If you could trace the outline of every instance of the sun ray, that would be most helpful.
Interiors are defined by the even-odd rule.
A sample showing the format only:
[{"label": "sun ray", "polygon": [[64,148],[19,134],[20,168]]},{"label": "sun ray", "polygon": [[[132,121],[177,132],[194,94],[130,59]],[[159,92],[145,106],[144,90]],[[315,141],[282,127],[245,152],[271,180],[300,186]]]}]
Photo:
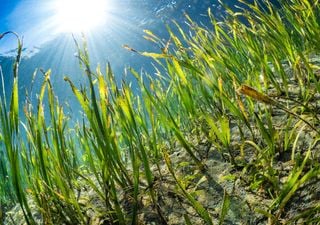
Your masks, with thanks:
[{"label": "sun ray", "polygon": [[55,11],[54,19],[59,28],[61,32],[77,32],[88,31],[102,25],[106,22],[107,16],[107,0],[56,0],[54,5]]}]

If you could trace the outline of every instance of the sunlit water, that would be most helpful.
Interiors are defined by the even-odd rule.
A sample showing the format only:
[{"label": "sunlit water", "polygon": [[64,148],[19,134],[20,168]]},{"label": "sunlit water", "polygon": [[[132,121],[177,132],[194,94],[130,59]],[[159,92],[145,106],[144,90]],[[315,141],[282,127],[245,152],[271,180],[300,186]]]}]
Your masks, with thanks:
[{"label": "sunlit water", "polygon": [[[110,62],[118,81],[123,78],[125,67],[132,67],[139,71],[144,70],[151,74],[155,71],[150,59],[126,50],[121,46],[128,45],[140,51],[160,51],[160,46],[143,39],[143,30],[147,29],[152,31],[166,42],[168,35],[165,24],[172,25],[172,20],[176,21],[186,30],[188,26],[184,13],[188,14],[194,21],[205,26],[210,26],[209,20],[207,16],[207,10],[210,6],[213,13],[219,17],[223,17],[223,10],[216,0],[104,0],[106,5],[104,21],[93,29],[84,31],[88,43],[92,67],[94,68],[99,64],[104,68],[105,63]],[[1,11],[0,21],[2,25],[0,33],[10,29],[23,37],[24,45],[23,59],[20,68],[20,86],[21,102],[23,102],[26,89],[32,98],[36,99],[36,94],[42,81],[42,74],[38,73],[32,91],[31,86],[32,75],[36,68],[40,68],[45,71],[51,68],[52,72],[51,77],[55,92],[63,105],[66,99],[73,110],[77,111],[75,100],[68,85],[63,81],[63,77],[66,75],[77,84],[84,82],[85,77],[79,67],[79,63],[75,55],[76,51],[75,45],[72,35],[72,31],[78,41],[80,40],[79,29],[71,30],[66,29],[65,19],[57,18],[55,3],[60,0],[22,0],[10,9]],[[5,89],[9,93],[12,82],[12,58],[7,57],[15,54],[16,40],[12,35],[0,40],[0,60],[5,82]],[[223,1],[233,7],[235,1]],[[74,10],[81,10],[75,4]],[[86,20],[78,19],[84,24]],[[125,78],[130,81],[131,76]]]}]

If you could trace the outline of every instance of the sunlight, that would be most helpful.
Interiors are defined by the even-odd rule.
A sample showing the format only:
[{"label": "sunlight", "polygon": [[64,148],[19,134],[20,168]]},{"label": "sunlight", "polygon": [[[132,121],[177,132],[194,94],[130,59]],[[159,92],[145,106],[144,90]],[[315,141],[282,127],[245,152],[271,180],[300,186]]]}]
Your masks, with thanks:
[{"label": "sunlight", "polygon": [[[118,46],[133,40],[140,38],[142,28],[141,27],[140,19],[145,17],[144,14],[148,12],[138,4],[134,4],[127,0],[46,0],[42,1],[36,0],[27,0],[20,2],[14,10],[6,19],[10,21],[8,30],[13,30],[19,34],[23,34],[24,47],[30,50],[29,56],[38,52],[43,45],[50,42],[64,39],[66,42],[61,44],[59,48],[63,48],[67,49],[74,46],[74,42],[70,33],[73,33],[75,37],[81,38],[80,34],[84,33],[88,40],[92,53],[102,55],[101,46],[108,44],[108,49]],[[11,50],[16,48],[16,42],[11,40],[11,38],[7,38],[1,40],[0,51],[9,55]]]},{"label": "sunlight", "polygon": [[54,19],[57,25],[60,32],[80,32],[92,30],[95,27],[103,25],[106,19],[106,0],[56,0],[54,8],[56,12]]}]

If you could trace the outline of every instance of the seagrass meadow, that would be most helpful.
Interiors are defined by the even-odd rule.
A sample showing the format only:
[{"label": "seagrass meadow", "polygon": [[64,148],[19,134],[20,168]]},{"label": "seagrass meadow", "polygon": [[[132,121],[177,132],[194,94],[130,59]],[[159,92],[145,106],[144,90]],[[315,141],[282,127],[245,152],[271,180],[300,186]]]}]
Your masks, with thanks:
[{"label": "seagrass meadow", "polygon": [[244,3],[246,7],[236,12],[225,6],[226,14],[224,20],[219,20],[208,10],[211,26],[205,27],[195,23],[186,15],[189,26],[187,31],[175,22],[167,26],[170,38],[165,41],[146,29],[144,38],[161,46],[158,52],[147,52],[125,45],[126,50],[154,59],[156,74],[138,73],[139,68],[127,68],[127,75],[135,78],[138,85],[138,94],[134,93],[130,84],[125,80],[116,83],[111,64],[106,66],[106,71],[91,67],[85,37],[81,40],[75,40],[80,65],[85,72],[87,83],[79,87],[67,76],[60,82],[67,82],[81,107],[83,118],[78,122],[66,115],[64,108],[56,97],[50,79],[51,70],[42,71],[44,79],[36,100],[37,104],[31,104],[31,99],[21,106],[19,99],[19,67],[22,51],[22,44],[19,37],[13,32],[2,33],[0,37],[9,36],[18,40],[17,53],[13,67],[14,78],[11,93],[2,93],[0,105],[0,224],[64,224],[68,225],[85,224],[95,225],[124,224],[208,224],[320,224],[320,32],[320,5],[318,0],[281,0],[278,8],[267,0]]}]

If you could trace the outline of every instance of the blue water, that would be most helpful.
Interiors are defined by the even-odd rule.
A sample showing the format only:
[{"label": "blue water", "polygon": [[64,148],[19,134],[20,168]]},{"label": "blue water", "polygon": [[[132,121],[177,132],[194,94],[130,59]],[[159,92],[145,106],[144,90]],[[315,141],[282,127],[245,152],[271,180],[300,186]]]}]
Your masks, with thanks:
[{"label": "blue water", "polygon": [[[129,66],[134,68],[138,71],[144,70],[151,74],[155,72],[150,59],[131,52],[121,47],[125,44],[141,51],[153,51],[160,52],[160,47],[155,44],[151,43],[143,38],[143,30],[147,29],[152,31],[157,35],[162,38],[164,42],[168,39],[168,33],[166,29],[165,24],[172,26],[172,20],[177,21],[186,31],[188,28],[184,14],[188,14],[194,21],[204,26],[210,26],[209,20],[207,16],[207,9],[210,7],[212,11],[219,19],[225,15],[223,9],[216,0],[133,0],[131,1],[119,0],[113,3],[114,8],[110,12],[114,18],[114,23],[108,26],[87,34],[86,35],[88,42],[91,61],[93,69],[99,64],[104,68],[105,63],[110,62],[113,70],[118,80],[124,78],[128,80],[132,80],[131,76],[124,77],[124,68]],[[75,56],[76,49],[71,33],[66,33],[50,37],[50,31],[44,31],[47,24],[42,24],[43,27],[36,25],[41,20],[45,13],[35,13],[28,17],[28,13],[24,14],[24,6],[22,5],[20,10],[12,10],[17,14],[22,14],[27,16],[16,17],[12,22],[6,20],[6,26],[1,27],[3,29],[7,28],[17,32],[25,38],[25,47],[22,61],[20,67],[20,87],[21,103],[24,103],[25,92],[26,90],[34,101],[42,81],[42,74],[38,73],[33,89],[31,91],[31,82],[34,71],[38,68],[42,68],[45,71],[51,68],[52,72],[51,80],[56,94],[63,105],[66,100],[73,110],[73,113],[77,118],[77,105],[70,88],[62,79],[66,75],[78,85],[86,80],[83,73],[79,68],[78,60]],[[4,73],[5,87],[6,91],[9,92],[12,84],[12,65],[13,59],[7,55],[11,55],[15,52],[6,50],[5,52],[0,52],[0,64]],[[2,10],[0,13],[5,14],[11,14],[7,11],[15,7],[6,0],[8,6],[8,10]],[[31,10],[38,5],[31,0],[25,8]],[[235,0],[223,1],[232,8],[235,8]],[[3,43],[8,44],[8,38],[5,43],[0,39],[0,50],[6,48]],[[0,15],[3,22],[6,15]],[[14,40],[14,36],[9,38]],[[6,30],[0,30],[1,33]]]}]

